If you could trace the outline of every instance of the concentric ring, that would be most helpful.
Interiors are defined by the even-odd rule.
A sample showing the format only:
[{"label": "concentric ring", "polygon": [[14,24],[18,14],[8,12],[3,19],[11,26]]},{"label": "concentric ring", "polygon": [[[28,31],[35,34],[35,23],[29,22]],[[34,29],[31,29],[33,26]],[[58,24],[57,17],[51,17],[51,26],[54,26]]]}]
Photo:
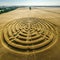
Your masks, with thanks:
[{"label": "concentric ring", "polygon": [[15,53],[24,54],[29,54],[41,52],[48,49],[55,44],[55,43],[58,39],[57,38],[57,29],[54,24],[51,23],[45,20],[38,18],[29,17],[27,18],[22,18],[15,20],[12,21],[6,24],[3,29],[2,34],[2,43],[4,47],[11,51]]}]

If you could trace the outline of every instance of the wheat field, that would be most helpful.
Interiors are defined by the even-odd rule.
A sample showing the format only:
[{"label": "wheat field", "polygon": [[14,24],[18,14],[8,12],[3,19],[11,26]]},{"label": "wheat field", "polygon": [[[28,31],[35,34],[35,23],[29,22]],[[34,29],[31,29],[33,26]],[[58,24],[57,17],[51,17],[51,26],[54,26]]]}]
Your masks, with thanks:
[{"label": "wheat field", "polygon": [[[6,13],[0,14],[0,60],[60,60],[60,8],[57,8],[53,7],[55,8],[47,7],[40,7],[42,8],[35,7],[37,8],[32,8],[30,11],[29,8],[18,8],[12,11]],[[52,36],[50,35],[49,34],[52,34],[53,37],[50,37],[54,40],[53,41],[57,42],[53,45],[53,43],[51,43],[53,46],[49,48],[45,50],[44,49],[46,48],[43,49],[41,49],[45,51],[43,51],[38,53],[34,53],[34,52],[30,54],[27,54],[23,52],[25,51],[21,52],[24,54],[18,54],[11,52],[8,51],[8,49],[4,48],[4,43],[3,45],[1,39],[2,41],[2,30],[5,35],[3,36],[8,37],[6,36],[7,32],[6,34],[7,30],[6,32],[7,28],[9,32],[11,32],[10,29],[13,30],[14,30],[16,26],[17,30],[18,30],[19,26],[18,27],[16,23],[20,24],[25,23],[26,23],[25,26],[27,23],[27,18],[29,20],[33,19],[31,20],[35,20],[32,22],[32,25],[37,23],[40,24],[38,23],[42,20],[41,24],[42,26],[45,25],[45,20],[47,23],[48,24],[44,27],[41,28],[43,32],[44,30],[45,32],[48,31],[50,32],[48,32],[48,36]],[[28,35],[26,36],[28,36],[27,39],[28,41],[30,37],[29,36],[29,35],[30,33],[31,36],[32,32],[31,35],[30,32],[29,31],[31,27],[30,26],[28,23],[29,27],[28,25],[29,28],[28,27],[28,33],[29,33]],[[53,28],[47,27],[48,28],[45,27],[48,26],[50,23]],[[21,27],[21,30],[24,26],[23,24]],[[55,41],[55,40],[56,36],[58,38],[56,40],[58,41]],[[48,30],[46,29],[49,28],[47,29],[51,29],[53,30]],[[33,30],[33,32],[37,32],[36,31]],[[31,48],[33,47],[29,48],[32,49],[36,47]],[[36,26],[32,26],[35,27],[36,29]],[[22,21],[22,23],[18,23],[21,22]],[[57,29],[57,30],[54,29],[58,28]],[[10,33],[9,33],[10,35],[12,34]],[[37,45],[36,49],[38,47]],[[39,27],[38,30],[40,29]],[[31,23],[30,21],[29,23]],[[57,31],[57,35],[56,33]],[[37,34],[39,33],[35,33]],[[9,39],[11,39],[10,37]],[[12,43],[11,45],[13,45]],[[25,48],[24,46],[23,48]],[[29,51],[31,51],[30,49]],[[40,21],[39,20],[40,18]],[[38,22],[37,21],[38,19]],[[33,40],[33,37],[32,38]],[[49,41],[49,38],[48,39]]]}]

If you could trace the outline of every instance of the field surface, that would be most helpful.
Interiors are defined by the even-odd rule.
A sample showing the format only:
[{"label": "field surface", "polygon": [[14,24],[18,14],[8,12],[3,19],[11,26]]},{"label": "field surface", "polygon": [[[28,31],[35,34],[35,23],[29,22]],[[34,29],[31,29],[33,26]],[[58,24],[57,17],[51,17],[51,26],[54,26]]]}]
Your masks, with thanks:
[{"label": "field surface", "polygon": [[[2,45],[0,40],[0,60],[60,60],[60,8],[47,8],[47,7],[46,8],[32,8],[30,11],[29,8],[18,8],[16,10],[10,11],[11,12],[3,13],[3,14],[0,14],[0,38],[1,38],[1,32],[5,24],[7,24],[9,22],[17,19],[20,19],[20,18],[28,18],[28,17],[39,18],[50,22],[53,24],[57,27],[58,37],[57,41],[54,46],[51,47],[51,48],[39,54],[39,55],[37,54],[37,55],[35,55],[32,57],[30,56],[30,57],[28,56],[28,57],[23,57],[23,56],[19,57],[13,54],[11,54],[6,51]],[[23,58],[22,57],[23,57]]]}]

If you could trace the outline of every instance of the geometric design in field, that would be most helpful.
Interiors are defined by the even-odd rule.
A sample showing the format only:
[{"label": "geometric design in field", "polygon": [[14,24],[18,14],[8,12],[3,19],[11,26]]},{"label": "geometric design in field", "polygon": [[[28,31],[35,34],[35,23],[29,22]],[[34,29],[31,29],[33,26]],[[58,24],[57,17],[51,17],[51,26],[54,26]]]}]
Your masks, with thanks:
[{"label": "geometric design in field", "polygon": [[22,18],[15,20],[12,21],[6,24],[3,29],[2,34],[2,42],[3,46],[12,52],[20,54],[27,54],[38,53],[48,49],[52,46],[54,45],[57,40],[57,30],[55,26],[53,26],[55,25],[45,20],[39,18],[35,18],[31,17],[29,18]]}]

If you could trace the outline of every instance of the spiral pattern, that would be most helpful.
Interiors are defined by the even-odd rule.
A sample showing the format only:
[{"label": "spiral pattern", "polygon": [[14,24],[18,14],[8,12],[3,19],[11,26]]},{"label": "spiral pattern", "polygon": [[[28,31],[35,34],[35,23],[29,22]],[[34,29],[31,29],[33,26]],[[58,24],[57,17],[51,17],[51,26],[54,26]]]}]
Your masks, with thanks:
[{"label": "spiral pattern", "polygon": [[29,54],[41,52],[48,49],[49,48],[57,41],[57,30],[54,24],[51,23],[45,20],[38,18],[28,17],[30,18],[22,18],[15,20],[12,21],[6,24],[3,29],[2,34],[2,42],[5,47],[11,51],[16,52],[14,53],[25,54]]}]

